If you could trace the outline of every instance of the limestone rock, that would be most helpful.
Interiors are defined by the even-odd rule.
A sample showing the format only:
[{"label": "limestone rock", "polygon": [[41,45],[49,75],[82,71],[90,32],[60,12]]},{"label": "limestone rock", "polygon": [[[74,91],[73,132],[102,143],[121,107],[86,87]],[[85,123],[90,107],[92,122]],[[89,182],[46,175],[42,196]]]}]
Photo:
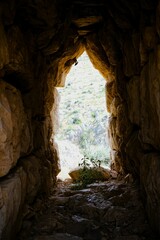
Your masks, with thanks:
[{"label": "limestone rock", "polygon": [[0,188],[0,209],[2,207],[4,202],[3,199],[1,187]]},{"label": "limestone rock", "polygon": [[[7,174],[12,167],[14,167],[17,162],[17,161],[22,154],[26,154],[29,150],[31,138],[30,140],[30,133],[29,129],[26,115],[24,111],[22,100],[19,91],[10,85],[0,80],[0,89],[1,87],[0,96],[0,108],[1,118],[0,125],[1,123],[0,146],[0,166],[0,176],[3,176]],[[25,143],[26,144],[21,144],[22,138]]]},{"label": "limestone rock", "polygon": [[[104,180],[108,180],[110,177],[110,170],[106,169],[102,167],[91,167],[90,170],[93,171],[94,171],[95,180],[96,182],[96,173],[97,175],[97,180],[99,180],[99,178]],[[74,180],[72,181],[76,181],[80,179],[81,175],[81,173],[82,169],[78,168],[77,169],[69,172],[70,177]]]},{"label": "limestone rock", "polygon": [[6,64],[4,68],[5,72],[5,77],[9,83],[10,83],[24,93],[30,91],[33,86],[33,81],[32,66],[29,61],[29,52],[27,47],[25,38],[20,29],[18,26],[12,25],[8,30],[6,34],[7,40],[8,50],[9,60],[8,64]]},{"label": "limestone rock", "polygon": [[0,22],[0,60],[1,58],[0,65],[0,71],[7,63],[8,65],[9,60],[9,56],[8,49],[7,39],[5,34],[3,25],[1,21]]},{"label": "limestone rock", "polygon": [[128,103],[129,117],[131,122],[135,124],[140,125],[140,78],[136,76],[136,77],[131,78],[127,85],[128,99]]},{"label": "limestone rock", "polygon": [[140,62],[142,67],[145,65],[148,60],[148,59],[149,55],[148,57],[149,54],[146,49],[141,39],[140,41],[139,51],[140,55]]},{"label": "limestone rock", "polygon": [[[61,33],[62,29],[59,29],[59,33],[57,33],[57,29],[54,29],[54,26],[53,29],[48,29],[39,34],[37,41],[38,45],[39,48],[42,49],[45,54],[50,53],[55,53],[60,48],[60,44],[58,44],[58,40],[60,36],[60,31]],[[61,36],[61,42],[62,40],[64,36]]]},{"label": "limestone rock", "polygon": [[108,180],[110,177],[110,170],[102,167],[98,167],[100,168],[95,168],[96,171],[101,174],[103,179],[106,180]]},{"label": "limestone rock", "polygon": [[69,172],[69,176],[75,181],[79,179],[80,175],[79,168],[78,168],[74,170]]},{"label": "limestone rock", "polygon": [[24,212],[22,212],[22,210],[24,206],[25,201],[31,201],[36,195],[39,189],[40,184],[40,173],[37,177],[39,168],[40,161],[33,156],[22,160],[26,163],[22,166],[19,166],[14,172],[1,180],[0,187],[0,239],[10,240],[12,236],[16,233],[17,229],[20,225],[23,217]]},{"label": "limestone rock", "polygon": [[113,101],[116,96],[116,92],[115,81],[111,81],[113,82],[107,82],[106,85],[106,101],[107,109],[109,113],[112,113],[112,109],[111,105]]},{"label": "limestone rock", "polygon": [[[51,117],[53,125],[53,130],[52,134],[55,135],[57,132],[58,134],[59,126],[59,120],[58,113],[60,98],[58,91],[55,87],[53,90],[54,101],[54,105],[53,103],[52,109],[50,115],[51,113]],[[49,102],[51,102],[50,100]]]},{"label": "limestone rock", "polygon": [[29,122],[26,114],[24,110],[23,102],[22,101],[22,97],[19,91],[13,87],[11,86],[6,86],[5,91],[5,93],[7,97],[11,111],[11,115],[13,128],[13,134],[12,138],[13,146],[13,159],[15,159],[15,162],[19,157],[20,156],[25,155],[30,149],[31,139],[31,135],[29,127]]},{"label": "limestone rock", "polygon": [[118,105],[120,105],[122,101],[121,100],[117,93],[116,84],[116,82],[114,81],[112,82],[107,82],[106,85],[106,99],[107,109],[109,113],[112,113],[110,114],[114,117],[117,117],[117,111]]},{"label": "limestone rock", "polygon": [[[53,28],[51,27],[55,28],[54,27],[55,22],[60,24],[61,22],[59,18],[58,17],[59,13],[57,4],[55,4],[55,1],[47,2],[42,1],[33,3],[31,0],[30,0],[26,3],[28,4],[24,4],[23,7],[26,7],[27,12],[23,13],[24,15],[25,13],[25,21],[31,25],[32,25],[34,31],[37,27],[39,30],[39,28],[43,30]],[[34,14],[37,16],[36,18],[34,15]]]},{"label": "limestone rock", "polygon": [[56,71],[53,75],[54,78],[56,74],[56,79],[54,79],[54,83],[54,86],[64,87],[65,85],[65,83],[66,77],[69,72],[71,68],[72,64],[74,64],[77,58],[83,53],[84,49],[84,47],[82,43],[78,40],[77,39],[74,43],[74,47],[71,47],[72,45],[67,46],[67,48],[64,55],[61,57],[63,58],[57,59],[56,65],[57,63],[57,70],[54,71]]},{"label": "limestone rock", "polygon": [[159,2],[157,7],[156,16],[156,26],[157,32],[160,38],[160,2]]},{"label": "limestone rock", "polygon": [[[26,193],[27,189],[28,177],[26,171],[24,171],[23,167],[20,166],[16,169],[15,174],[15,175],[19,177],[21,184],[21,193],[19,194],[21,199],[21,203],[20,208],[21,210],[24,206],[24,204],[26,200]],[[20,222],[20,225],[23,218],[23,214],[21,217],[21,213],[19,213],[19,217],[18,222],[19,220],[18,225]]]},{"label": "limestone rock", "polygon": [[127,1],[124,1],[122,5],[119,1],[118,4],[116,1],[112,3],[108,11],[109,11],[110,15],[113,17],[116,24],[120,29],[127,30],[131,29],[132,27],[138,24],[138,22],[140,11],[140,6],[137,2],[129,4],[128,3]]},{"label": "limestone rock", "polygon": [[4,87],[6,86],[1,81],[0,103],[1,101],[0,110],[1,120],[0,122],[1,126],[0,131],[0,176],[4,176],[9,170],[12,166],[13,162],[13,148],[12,144],[13,128],[11,116],[11,111],[8,100],[4,93]]},{"label": "limestone rock", "polygon": [[112,116],[117,117],[118,113],[118,105],[122,104],[121,103],[120,99],[117,97],[113,98],[113,102],[112,100],[110,107],[110,111],[112,115]]},{"label": "limestone rock", "polygon": [[22,160],[24,161],[21,163],[24,170],[27,174],[27,182],[26,197],[26,201],[30,203],[31,202],[33,201],[36,195],[40,188],[41,184],[41,167],[40,160],[37,158],[33,156],[31,156]]},{"label": "limestone rock", "polygon": [[[160,182],[160,178],[159,174],[160,168],[160,160],[159,162],[160,155],[157,153],[148,153],[150,154],[144,154],[142,159],[141,157],[140,173],[141,173],[140,177],[141,179],[141,183],[145,190],[147,195],[145,199],[146,208],[152,225],[153,229],[157,229],[156,228],[160,229],[160,204],[159,200],[160,196],[159,186]],[[155,190],[156,188],[156,192]],[[156,208],[156,212],[155,210]]]},{"label": "limestone rock", "polygon": [[[120,49],[120,47],[118,41],[118,36],[117,38],[118,32],[118,28],[117,30],[113,22],[109,19],[108,23],[104,26],[99,34],[100,41],[104,50],[105,50],[106,54],[111,65],[117,65],[118,61],[119,62],[121,54]],[[107,32],[108,34],[105,33]]]},{"label": "limestone rock", "polygon": [[156,48],[157,53],[156,57],[157,61],[156,60],[157,68],[158,72],[160,69],[160,45],[157,45],[157,50]]},{"label": "limestone rock", "polygon": [[131,174],[127,174],[124,178],[125,183],[133,183],[134,181],[133,176]]},{"label": "limestone rock", "polygon": [[123,137],[123,138],[128,135],[129,135],[130,131],[131,133],[131,129],[130,122],[128,120],[127,114],[128,116],[126,109],[125,104],[122,104],[118,106],[117,109],[116,127],[116,135],[119,137]]},{"label": "limestone rock", "polygon": [[[9,57],[10,61],[8,65],[7,66],[8,70],[10,70],[12,74],[13,71],[21,73],[25,73],[29,70],[29,66],[28,65],[28,69],[26,69],[28,61],[28,53],[25,43],[23,35],[18,27],[14,26],[12,26],[7,33],[7,38]],[[12,79],[13,83],[16,79]],[[23,83],[22,84],[23,86]]]},{"label": "limestone rock", "polygon": [[[40,212],[35,213],[35,218],[32,218],[28,221],[32,224],[29,229],[24,228],[27,226],[26,221],[25,222],[24,227],[18,237],[25,240],[31,239],[57,239],[57,236],[62,236],[62,240],[69,234],[70,239],[77,239],[77,237],[88,240],[93,239],[93,240],[108,239],[125,239],[126,235],[128,239],[138,240],[138,236],[141,236],[140,239],[152,240],[157,240],[149,227],[141,200],[139,188],[135,185],[123,183],[124,181],[119,182],[114,180],[115,181],[109,181],[97,184],[90,184],[86,189],[74,191],[69,186],[61,184],[55,189],[56,195],[51,196],[48,202],[48,207],[46,207]],[[55,199],[61,198],[62,201],[57,201],[55,206]],[[63,200],[67,197],[68,201]],[[32,209],[35,211],[36,208]]]},{"label": "limestone rock", "polygon": [[121,141],[120,137],[116,134],[116,128],[117,122],[117,118],[113,117],[110,117],[109,120],[108,132],[110,145],[113,150],[117,150],[118,152]]},{"label": "limestone rock", "polygon": [[[20,209],[21,199],[21,182],[19,176],[15,174],[16,175],[12,175],[12,177],[5,180],[1,182],[0,186],[1,186],[3,200],[4,204],[3,205],[1,209],[0,207],[0,223],[1,221],[0,228],[0,235],[2,238],[0,239],[10,239],[10,236],[11,232],[14,232],[13,226],[15,223],[17,219],[18,214]],[[5,231],[5,229],[7,226],[7,231]]]},{"label": "limestone rock", "polygon": [[128,211],[127,213],[126,208],[122,207],[121,208],[117,207],[115,207],[111,206],[107,211],[104,217],[104,221],[107,222],[105,221],[109,222],[118,221],[116,222],[120,221],[124,221],[124,220],[128,214]]},{"label": "limestone rock", "polygon": [[[140,130],[141,137],[143,142],[146,143],[153,145],[155,148],[159,148],[160,144],[159,134],[160,130],[159,126],[160,120],[159,104],[160,95],[159,91],[160,87],[159,80],[160,72],[160,68],[158,64],[160,56],[160,51],[157,51],[160,47],[159,45],[156,50],[152,53],[150,55],[149,59],[149,63],[143,68],[140,80],[140,90],[141,112],[141,116],[140,120],[141,132]],[[147,103],[146,101],[147,98]]]},{"label": "limestone rock", "polygon": [[111,170],[110,172],[110,176],[114,179],[116,179],[118,175],[118,172],[114,170]]},{"label": "limestone rock", "polygon": [[59,197],[56,196],[51,198],[53,199],[51,200],[54,200],[55,204],[56,205],[63,206],[68,204],[69,198],[70,197],[61,197],[57,196]]},{"label": "limestone rock", "polygon": [[79,216],[74,215],[71,220],[67,225],[66,223],[66,231],[70,234],[79,236],[83,237],[86,232],[88,231],[91,226],[91,224],[89,220],[81,217]]},{"label": "limestone rock", "polygon": [[95,34],[93,34],[87,38],[86,46],[86,50],[89,57],[91,61],[95,67],[97,69],[98,69],[105,79],[110,82],[113,81],[115,76],[114,76],[112,67],[109,62],[108,59],[108,58],[104,50],[101,45],[100,41],[99,40]]},{"label": "limestone rock", "polygon": [[152,27],[149,26],[145,28],[143,32],[143,42],[144,46],[147,50],[151,50],[155,47],[157,40],[156,31],[155,27],[156,26]]},{"label": "limestone rock", "polygon": [[[135,131],[130,137],[126,145],[126,149],[127,159],[126,165],[128,168],[129,172],[133,173],[134,176],[139,177],[140,167],[140,162],[143,155],[143,150],[140,142],[138,136],[138,131]],[[132,168],[133,164],[135,166],[133,170]]]},{"label": "limestone rock", "polygon": [[140,48],[139,47],[140,38],[138,33],[134,33],[134,34],[126,38],[126,40],[124,42],[123,50],[124,56],[123,63],[124,71],[125,75],[129,77],[135,75],[139,74],[140,70],[140,58],[139,51],[136,50]]},{"label": "limestone rock", "polygon": [[113,150],[112,149],[110,153],[111,159],[111,168],[112,170],[117,172],[118,173],[122,173],[121,159],[120,152]]}]

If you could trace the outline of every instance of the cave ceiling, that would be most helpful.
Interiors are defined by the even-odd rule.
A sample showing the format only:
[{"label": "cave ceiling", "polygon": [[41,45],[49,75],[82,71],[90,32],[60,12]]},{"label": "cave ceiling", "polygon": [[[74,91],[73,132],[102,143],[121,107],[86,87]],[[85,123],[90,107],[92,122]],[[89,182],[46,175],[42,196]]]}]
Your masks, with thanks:
[{"label": "cave ceiling", "polygon": [[[105,68],[110,68],[110,64],[115,67],[120,56],[123,43],[123,39],[133,31],[137,31],[145,22],[148,25],[152,24],[152,18],[153,10],[157,4],[157,0],[137,0],[133,1],[123,0],[107,0],[98,0],[46,0],[1,0],[0,4],[2,7],[1,15],[5,28],[5,30],[9,32],[12,26],[17,26],[24,35],[26,45],[28,45],[29,51],[33,53],[33,55],[39,53],[43,55],[45,60],[48,65],[48,69],[52,69],[52,73],[57,71],[55,69],[56,64],[62,65],[59,68],[61,72],[67,66],[74,63],[73,60],[81,55],[85,48],[94,50],[94,51],[97,56],[97,51],[100,51],[102,66],[98,68],[103,72]],[[105,44],[100,40],[105,39]],[[94,67],[97,63],[93,60]],[[63,57],[63,63],[59,62]],[[108,54],[106,59],[106,53]],[[107,75],[105,73],[101,75]]]},{"label": "cave ceiling", "polygon": [[37,35],[37,45],[39,49],[47,48],[53,50],[43,51],[48,55],[58,51],[55,43],[55,49],[49,46],[58,39],[58,44],[65,42],[66,35],[72,31],[74,36],[83,38],[93,32],[97,32],[103,25],[107,23],[108,19],[112,19],[117,27],[124,31],[134,28],[138,25],[140,17],[140,10],[143,8],[147,13],[153,8],[156,3],[156,1],[147,0],[135,1],[119,0],[121,1],[111,0],[106,1],[102,0],[99,1],[93,0],[86,1],[82,0],[72,0],[68,1],[62,0],[51,0],[41,0],[35,1],[31,0],[27,1],[20,0],[18,5],[16,5],[16,9],[15,18],[18,24],[22,27],[24,31],[27,31],[28,29]]}]

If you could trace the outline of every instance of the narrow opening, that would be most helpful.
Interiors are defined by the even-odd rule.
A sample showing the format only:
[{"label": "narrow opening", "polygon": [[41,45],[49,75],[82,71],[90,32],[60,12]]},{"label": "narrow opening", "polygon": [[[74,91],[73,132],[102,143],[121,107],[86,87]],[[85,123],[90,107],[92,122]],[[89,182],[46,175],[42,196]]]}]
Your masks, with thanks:
[{"label": "narrow opening", "polygon": [[60,96],[59,113],[59,122],[60,124],[58,133],[56,136],[56,142],[58,143],[60,158],[60,163],[61,171],[57,177],[59,179],[64,180],[71,177],[67,174],[73,170],[86,163],[93,167],[98,165],[104,168],[109,168],[110,158],[110,151],[107,132],[107,125],[109,114],[107,112],[105,94],[105,84],[106,82],[97,70],[93,66],[89,59],[89,58],[85,51],[80,57],[69,73],[66,80],[66,86],[63,88],[57,88]]}]

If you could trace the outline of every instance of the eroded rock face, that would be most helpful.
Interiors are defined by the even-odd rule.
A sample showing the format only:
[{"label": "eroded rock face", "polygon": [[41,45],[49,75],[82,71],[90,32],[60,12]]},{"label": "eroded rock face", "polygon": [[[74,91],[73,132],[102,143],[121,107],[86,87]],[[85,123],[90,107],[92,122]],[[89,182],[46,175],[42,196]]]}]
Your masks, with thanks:
[{"label": "eroded rock face", "polygon": [[2,23],[0,25],[0,36],[1,34],[0,40],[1,44],[0,51],[0,57],[1,59],[0,68],[1,70],[4,66],[5,65],[9,62],[9,56],[7,43],[7,39],[4,31],[4,27]]},{"label": "eroded rock face", "polygon": [[[11,174],[3,180],[1,180],[0,187],[0,223],[1,221],[0,228],[0,233],[1,239],[10,239],[15,234],[18,229],[16,228],[21,224],[22,218],[22,213],[25,214],[25,210],[27,205],[34,199],[40,189],[41,180],[40,179],[41,174],[40,167],[40,161],[34,155],[22,160],[21,166],[18,167],[15,172]],[[18,218],[18,223],[17,221]]]},{"label": "eroded rock face", "polygon": [[[159,121],[160,123],[159,102],[160,97],[159,88],[160,90],[159,82],[159,78],[160,68],[158,64],[159,63],[160,55],[160,50],[159,52],[160,45],[157,45],[153,53],[150,54],[148,63],[143,69],[141,74],[140,85],[140,91],[141,113],[140,118],[141,116],[141,121],[140,125],[142,129],[141,130],[140,132],[142,140],[145,143],[152,145],[154,148],[159,149],[160,144],[159,133]],[[146,99],[148,99],[147,101],[146,103]]]},{"label": "eroded rock face", "polygon": [[[159,192],[160,174],[159,176],[160,167],[159,154],[157,153],[148,153],[150,154],[145,154],[141,160],[141,167],[140,165],[141,173],[141,180],[145,189],[146,193],[146,197],[145,201],[146,201],[147,210],[149,217],[150,220],[151,218],[151,224],[154,230],[155,229],[156,231],[157,227],[159,230],[160,218],[160,208],[159,204],[160,190]],[[156,208],[156,212],[155,214],[155,210]],[[156,188],[156,192],[155,190]]]},{"label": "eroded rock face", "polygon": [[0,137],[0,177],[1,177],[7,174],[11,168],[15,166],[17,162],[20,157],[29,153],[31,149],[31,140],[32,142],[27,116],[24,111],[24,109],[20,93],[17,89],[1,80],[0,81],[0,113],[1,117],[0,126],[1,124],[0,132],[1,130]]}]

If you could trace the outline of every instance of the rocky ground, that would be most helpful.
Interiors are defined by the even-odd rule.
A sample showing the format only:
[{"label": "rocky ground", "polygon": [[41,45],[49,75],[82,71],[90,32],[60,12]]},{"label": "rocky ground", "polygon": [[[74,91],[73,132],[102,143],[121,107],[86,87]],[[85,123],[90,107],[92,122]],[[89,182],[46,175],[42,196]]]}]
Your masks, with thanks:
[{"label": "rocky ground", "polygon": [[44,202],[39,198],[34,205],[35,206],[30,207],[23,223],[21,231],[16,239],[21,240],[96,240],[159,240],[153,234],[148,224],[144,209],[140,197],[139,189],[137,188],[135,184],[129,184],[122,181],[118,182],[114,181],[109,181],[102,183],[97,183],[90,185],[85,189],[79,190],[72,190],[71,184],[66,184],[62,182],[55,188],[52,196]]}]

